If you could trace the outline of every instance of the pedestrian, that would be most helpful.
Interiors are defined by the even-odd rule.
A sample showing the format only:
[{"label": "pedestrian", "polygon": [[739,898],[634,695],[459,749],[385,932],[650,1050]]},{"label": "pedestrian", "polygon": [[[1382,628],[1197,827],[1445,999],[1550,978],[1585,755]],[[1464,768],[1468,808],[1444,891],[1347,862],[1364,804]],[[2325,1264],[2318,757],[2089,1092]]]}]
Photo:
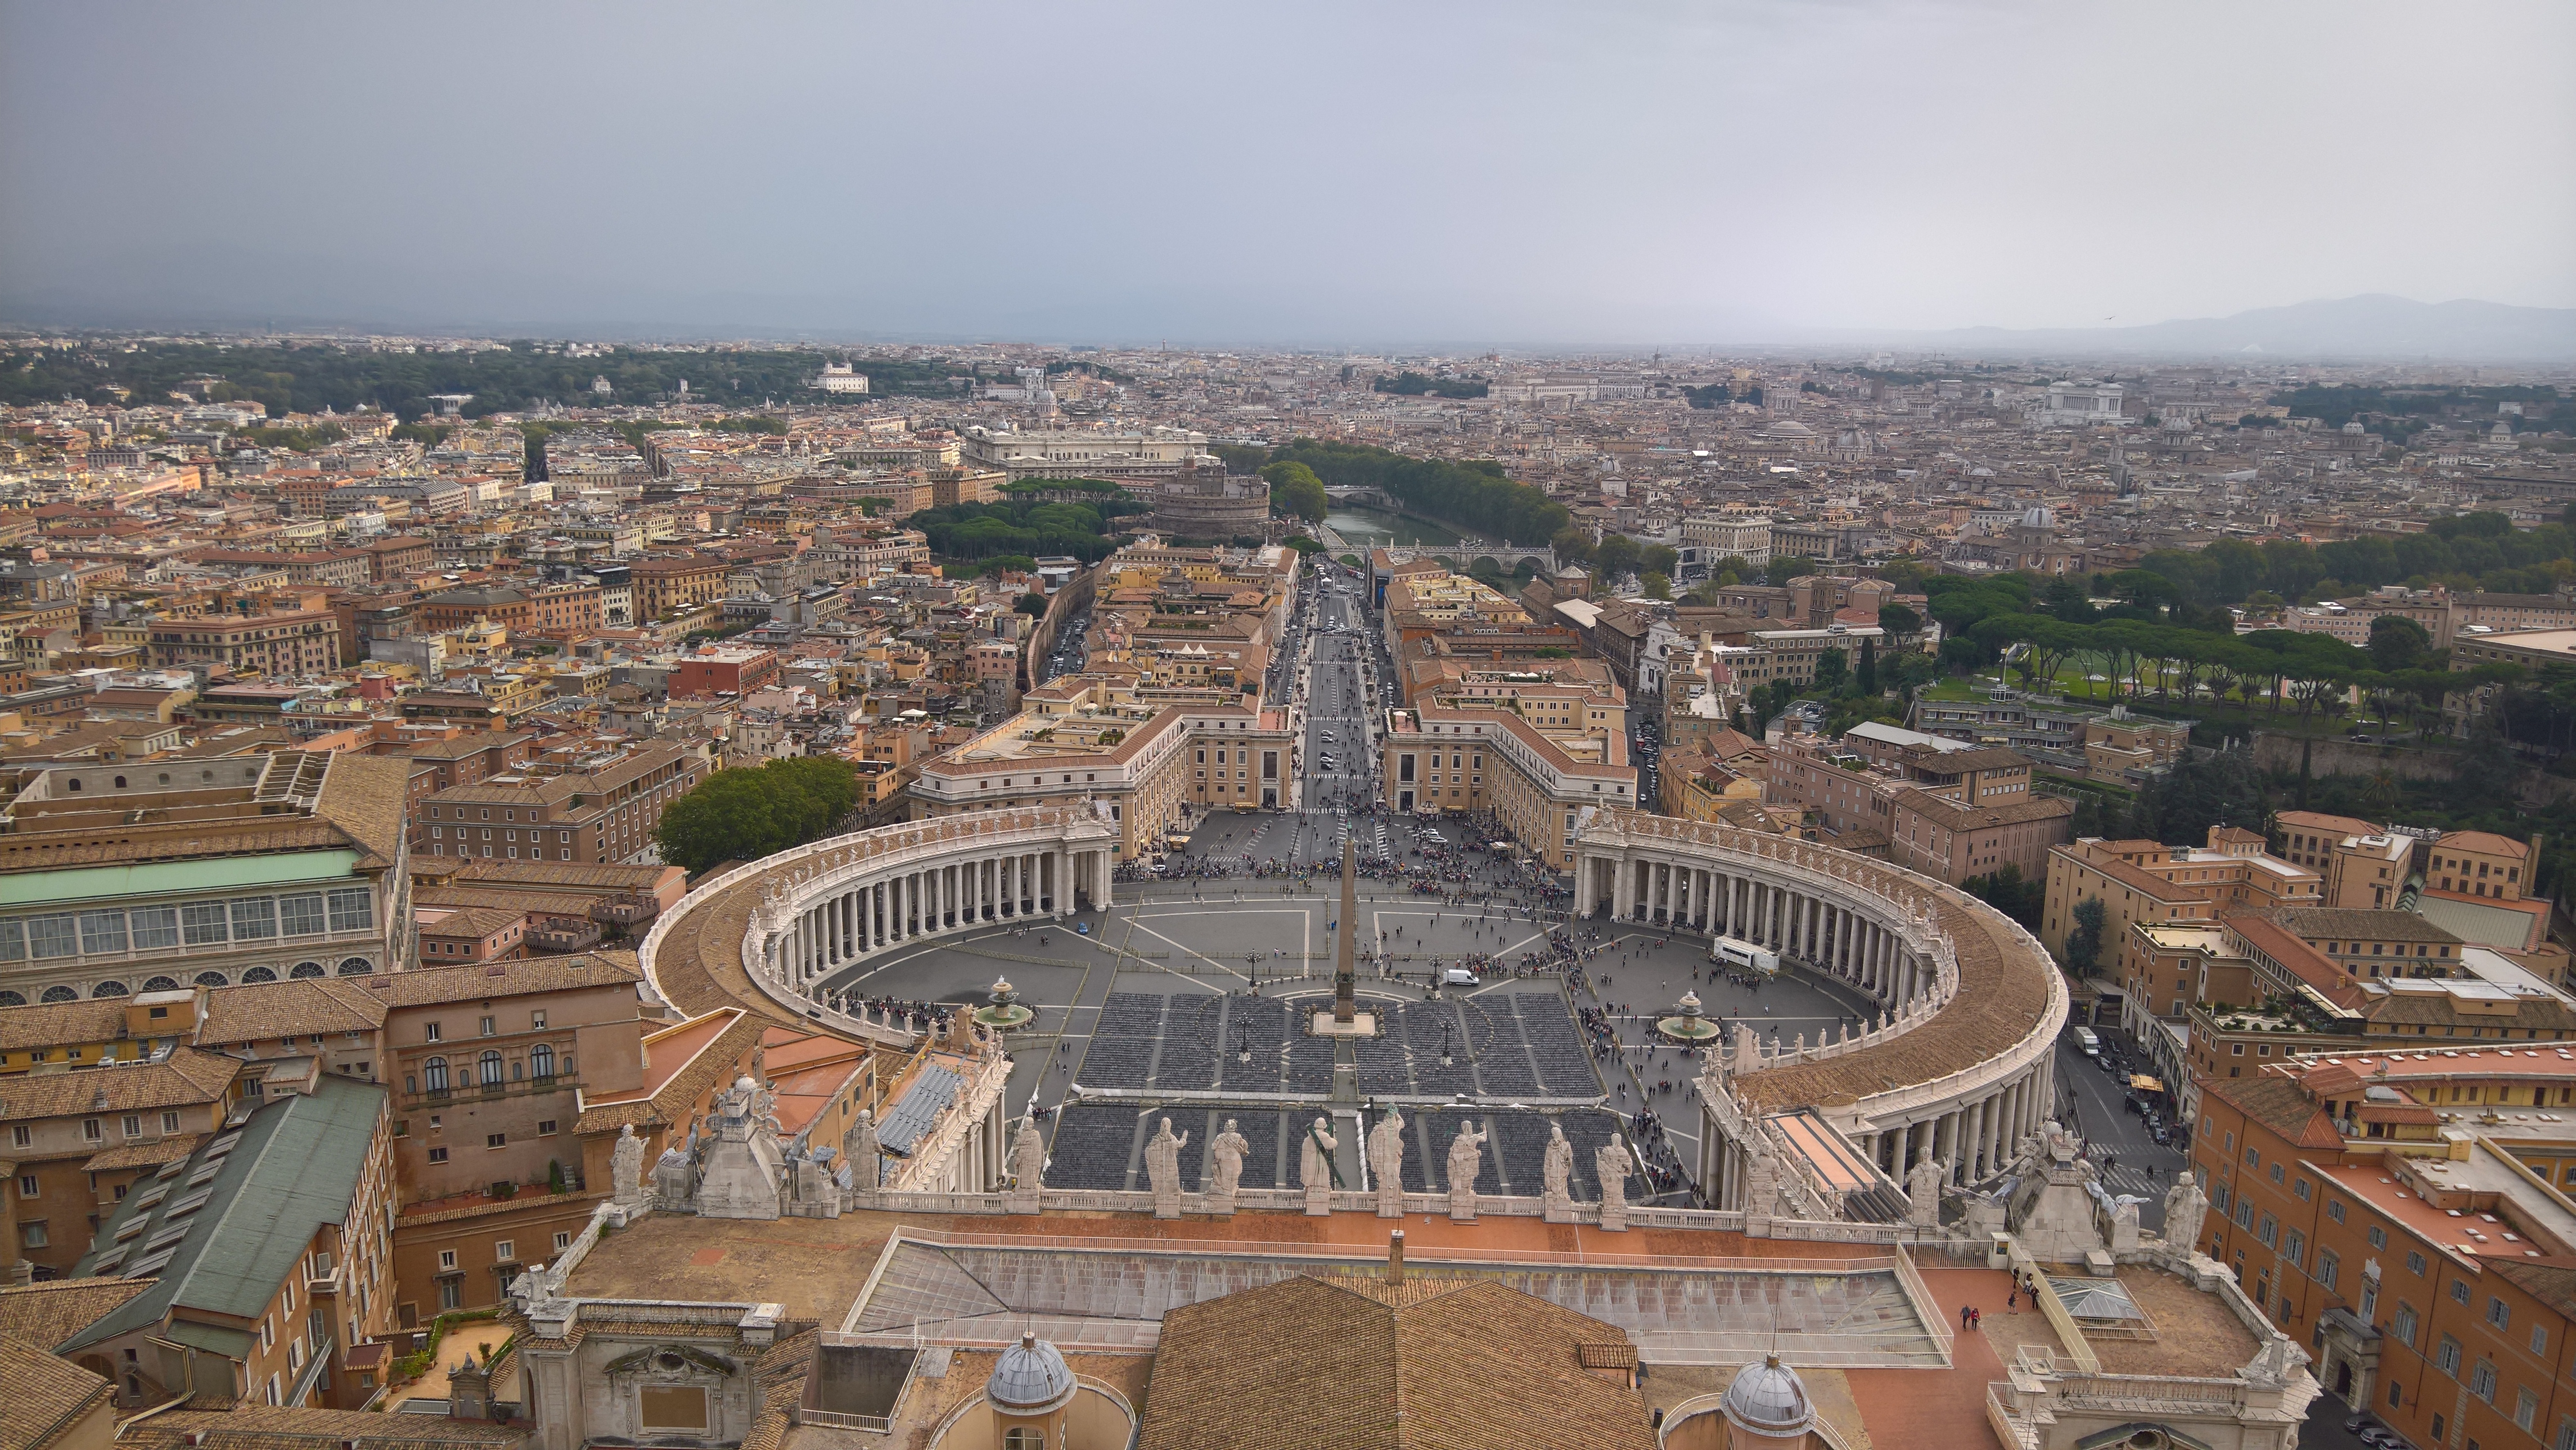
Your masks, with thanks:
[{"label": "pedestrian", "polygon": [[1962,1305],[1960,1311],[1960,1327],[1963,1332],[1969,1327],[1971,1310],[1968,1306]]}]

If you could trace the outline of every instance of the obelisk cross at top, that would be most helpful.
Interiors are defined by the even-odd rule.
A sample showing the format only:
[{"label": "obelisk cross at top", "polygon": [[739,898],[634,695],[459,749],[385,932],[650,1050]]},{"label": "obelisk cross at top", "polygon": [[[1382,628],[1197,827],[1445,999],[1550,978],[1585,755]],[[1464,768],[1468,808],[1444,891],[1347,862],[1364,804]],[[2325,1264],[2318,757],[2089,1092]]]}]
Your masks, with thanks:
[{"label": "obelisk cross at top", "polygon": [[1355,846],[1353,840],[1346,836],[1342,864],[1341,894],[1334,996],[1333,1019],[1338,1024],[1352,1024],[1355,1018]]}]

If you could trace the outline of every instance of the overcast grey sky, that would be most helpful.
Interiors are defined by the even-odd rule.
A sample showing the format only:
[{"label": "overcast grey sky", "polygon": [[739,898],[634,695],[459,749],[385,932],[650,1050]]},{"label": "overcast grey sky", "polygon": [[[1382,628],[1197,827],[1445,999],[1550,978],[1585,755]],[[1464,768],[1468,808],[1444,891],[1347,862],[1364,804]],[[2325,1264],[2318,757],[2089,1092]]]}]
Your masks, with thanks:
[{"label": "overcast grey sky", "polygon": [[2366,292],[2576,307],[2576,4],[1829,4],[1379,3],[554,5],[142,4],[0,0],[0,321],[339,321],[379,326],[677,329],[1096,340],[1669,342],[1753,340],[1803,327],[2082,326],[2141,323]]}]

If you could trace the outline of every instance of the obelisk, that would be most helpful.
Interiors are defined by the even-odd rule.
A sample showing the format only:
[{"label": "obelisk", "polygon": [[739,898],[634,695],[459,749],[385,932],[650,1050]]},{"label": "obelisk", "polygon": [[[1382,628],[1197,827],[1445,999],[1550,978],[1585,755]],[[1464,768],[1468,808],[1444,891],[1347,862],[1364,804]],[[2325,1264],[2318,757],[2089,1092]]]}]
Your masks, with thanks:
[{"label": "obelisk", "polygon": [[1334,1022],[1346,1028],[1355,1023],[1355,942],[1356,938],[1355,845],[1346,835],[1342,863],[1340,908],[1333,1013]]}]

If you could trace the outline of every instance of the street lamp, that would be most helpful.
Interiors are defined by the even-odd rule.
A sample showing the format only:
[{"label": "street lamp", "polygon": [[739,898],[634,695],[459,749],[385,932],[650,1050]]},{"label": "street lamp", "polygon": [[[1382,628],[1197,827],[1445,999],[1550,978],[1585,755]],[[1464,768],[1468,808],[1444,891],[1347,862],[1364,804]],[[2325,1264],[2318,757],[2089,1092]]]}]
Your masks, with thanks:
[{"label": "street lamp", "polygon": [[1453,1024],[1444,1020],[1440,1062],[1443,1068],[1454,1066],[1453,1049]]}]

